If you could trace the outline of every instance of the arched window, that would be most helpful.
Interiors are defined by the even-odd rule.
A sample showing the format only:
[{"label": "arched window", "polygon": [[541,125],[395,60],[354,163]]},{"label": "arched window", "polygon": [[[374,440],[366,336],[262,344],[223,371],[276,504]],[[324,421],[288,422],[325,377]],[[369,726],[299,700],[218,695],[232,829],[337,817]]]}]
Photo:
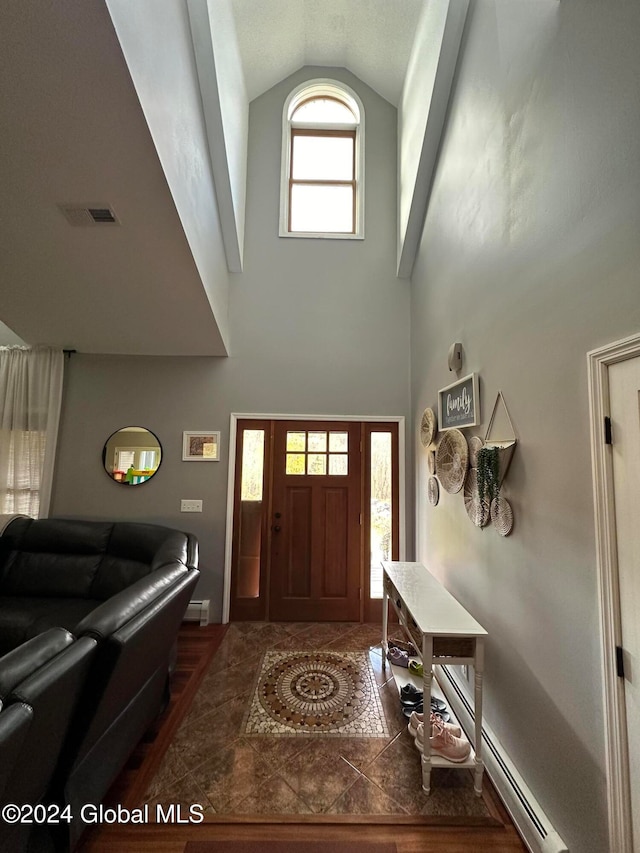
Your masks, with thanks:
[{"label": "arched window", "polygon": [[362,238],[364,233],[364,114],[361,100],[348,86],[332,80],[313,80],[298,86],[288,97],[284,107],[280,220],[280,236],[351,238]]}]

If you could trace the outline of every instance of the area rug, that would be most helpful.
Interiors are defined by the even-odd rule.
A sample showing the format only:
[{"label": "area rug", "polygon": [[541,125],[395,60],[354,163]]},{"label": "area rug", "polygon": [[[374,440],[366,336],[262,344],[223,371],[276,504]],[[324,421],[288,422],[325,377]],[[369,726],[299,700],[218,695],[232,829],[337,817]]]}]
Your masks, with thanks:
[{"label": "area rug", "polygon": [[328,842],[298,841],[209,841],[187,842],[183,853],[397,853],[396,843],[382,843],[339,841]]},{"label": "area rug", "polygon": [[256,679],[254,692],[244,722],[244,735],[264,735],[285,737],[317,735],[333,737],[389,738],[389,732],[370,660],[366,652],[302,651],[266,651]]}]

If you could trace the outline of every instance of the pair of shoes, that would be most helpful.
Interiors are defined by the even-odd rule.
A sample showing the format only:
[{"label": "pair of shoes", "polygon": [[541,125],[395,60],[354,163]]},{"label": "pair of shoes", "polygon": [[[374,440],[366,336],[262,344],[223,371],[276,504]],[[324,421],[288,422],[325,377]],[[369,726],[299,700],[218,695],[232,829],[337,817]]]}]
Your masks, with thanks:
[{"label": "pair of shoes", "polygon": [[[408,730],[410,734],[416,741],[419,725],[424,723],[424,713],[413,712],[409,719]],[[452,724],[443,722],[436,714],[430,713],[430,726],[437,722],[443,725],[454,737],[462,737],[462,731],[459,726]],[[423,742],[423,729],[421,729],[421,734],[420,741],[415,744],[422,750]]]},{"label": "pair of shoes", "polygon": [[[437,721],[430,723],[430,731],[429,742],[432,753],[439,755],[454,763],[461,763],[467,760],[470,753],[470,745],[466,738],[457,736],[447,729],[444,723]],[[417,724],[415,741],[417,748],[422,752],[424,747],[424,722]]]},{"label": "pair of shoes", "polygon": [[418,689],[415,685],[409,683],[400,688],[400,699],[403,704],[407,702],[415,702],[422,701],[423,697],[423,691]]},{"label": "pair of shoes", "polygon": [[387,652],[387,657],[391,664],[403,667],[408,668],[409,664],[409,656],[407,652],[396,648],[389,648]]},{"label": "pair of shoes", "polygon": [[413,714],[423,715],[424,706],[422,702],[421,702],[416,705],[403,705],[402,710],[404,716],[410,719]]},{"label": "pair of shoes", "polygon": [[419,677],[423,677],[423,664],[418,661],[412,660],[408,662],[408,670]]},{"label": "pair of shoes", "polygon": [[392,639],[388,639],[387,644],[388,648],[397,648],[407,652],[409,656],[417,656],[418,653],[414,645],[410,642],[402,640]]}]

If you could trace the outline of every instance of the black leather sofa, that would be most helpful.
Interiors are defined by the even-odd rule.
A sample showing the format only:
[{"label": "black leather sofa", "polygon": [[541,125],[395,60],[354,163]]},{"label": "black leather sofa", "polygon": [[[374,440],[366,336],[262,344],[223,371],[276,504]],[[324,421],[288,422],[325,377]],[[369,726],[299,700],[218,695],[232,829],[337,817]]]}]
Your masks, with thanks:
[{"label": "black leather sofa", "polygon": [[[199,576],[197,542],[193,536],[160,526],[129,522],[111,523],[61,519],[35,520],[19,517],[9,523],[0,537],[0,652],[10,653],[0,660],[0,689],[8,660],[17,652],[30,658],[34,640],[54,628],[63,628],[72,636],[72,645],[91,641],[95,644],[68,727],[60,740],[58,755],[47,755],[49,779],[43,801],[70,806],[74,819],[60,849],[74,849],[85,826],[80,819],[81,805],[100,803],[130,754],[168,698],[169,675],[174,661],[176,635]],[[57,702],[55,689],[49,696],[53,708]],[[13,787],[5,781],[3,800]],[[21,704],[31,707],[27,698]]]}]

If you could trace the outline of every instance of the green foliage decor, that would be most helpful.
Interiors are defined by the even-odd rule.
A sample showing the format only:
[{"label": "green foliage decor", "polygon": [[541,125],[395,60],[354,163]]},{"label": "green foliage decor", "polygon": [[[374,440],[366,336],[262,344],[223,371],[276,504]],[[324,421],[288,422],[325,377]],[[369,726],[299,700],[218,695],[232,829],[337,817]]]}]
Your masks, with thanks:
[{"label": "green foliage decor", "polygon": [[493,499],[498,497],[500,489],[500,455],[499,457],[500,450],[498,446],[482,447],[477,454],[477,477],[479,497],[482,503],[487,497],[489,504]]}]

